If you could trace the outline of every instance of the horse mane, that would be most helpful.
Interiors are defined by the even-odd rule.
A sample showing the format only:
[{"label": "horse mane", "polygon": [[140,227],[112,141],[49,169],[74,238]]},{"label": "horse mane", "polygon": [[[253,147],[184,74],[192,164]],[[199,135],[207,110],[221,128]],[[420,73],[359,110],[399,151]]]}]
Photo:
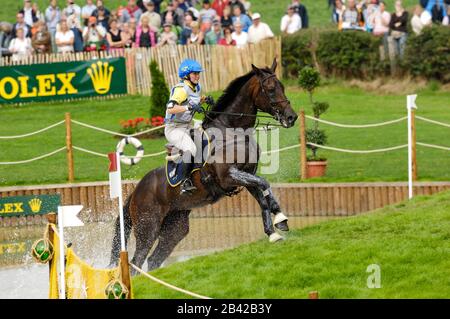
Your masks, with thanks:
[{"label": "horse mane", "polygon": [[[253,70],[246,74],[235,79],[228,85],[224,92],[217,101],[215,105],[209,111],[218,112],[223,112],[236,97],[241,88],[256,74]],[[220,115],[221,114],[215,113],[211,113],[203,120],[203,124],[207,124]],[[264,68],[263,71],[268,72],[272,72],[268,68]]]}]

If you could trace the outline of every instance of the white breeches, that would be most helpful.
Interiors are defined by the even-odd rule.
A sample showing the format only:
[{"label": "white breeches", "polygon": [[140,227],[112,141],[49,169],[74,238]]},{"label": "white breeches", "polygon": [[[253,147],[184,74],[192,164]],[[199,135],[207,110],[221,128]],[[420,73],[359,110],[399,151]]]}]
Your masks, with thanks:
[{"label": "white breeches", "polygon": [[165,131],[165,135],[167,140],[177,148],[185,152],[189,152],[195,157],[197,149],[195,144],[190,136],[190,132],[191,126],[184,127],[180,127],[166,126]]}]

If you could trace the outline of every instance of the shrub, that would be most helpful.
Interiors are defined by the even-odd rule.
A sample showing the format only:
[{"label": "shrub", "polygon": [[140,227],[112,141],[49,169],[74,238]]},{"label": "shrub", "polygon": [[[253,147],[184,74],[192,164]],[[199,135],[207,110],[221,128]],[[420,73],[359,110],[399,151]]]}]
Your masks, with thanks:
[{"label": "shrub", "polygon": [[297,78],[299,71],[306,66],[312,66],[314,65],[312,52],[316,46],[317,42],[314,42],[314,33],[311,31],[304,31],[303,30],[291,35],[283,36],[282,41],[282,62],[284,74],[285,77],[290,77]]},{"label": "shrub", "polygon": [[[316,88],[320,85],[320,73],[315,69],[306,65],[299,73],[298,83],[300,87],[308,92],[310,101],[312,108],[314,117],[318,119],[320,118],[321,114],[325,113],[329,108],[329,104],[326,102],[319,102],[313,101],[313,93]],[[327,140],[327,136],[324,130],[320,130],[318,121],[314,121],[313,128],[307,129],[305,130],[306,138],[306,142],[313,143],[319,145],[324,145]],[[313,156],[308,158],[309,161],[317,161],[326,160],[323,158],[318,158],[317,153],[318,147],[308,144],[307,147],[312,150]]]},{"label": "shrub", "polygon": [[165,116],[167,102],[169,101],[170,93],[169,89],[167,85],[163,74],[160,70],[155,60],[152,60],[150,64],[150,70],[152,82],[152,88],[150,100],[151,100],[150,115],[150,117],[159,116]]},{"label": "shrub", "polygon": [[331,31],[320,34],[317,52],[318,59],[323,71],[329,74],[342,76],[347,78],[352,77],[362,78],[371,77],[383,71],[380,64],[379,51],[380,39],[368,33],[359,31],[347,31],[343,32],[335,31]]},{"label": "shrub", "polygon": [[409,71],[413,76],[423,76],[429,79],[436,79],[445,83],[450,81],[450,28],[443,26],[425,27],[420,35],[413,35],[408,38],[406,46],[404,58],[402,64],[403,68]]}]

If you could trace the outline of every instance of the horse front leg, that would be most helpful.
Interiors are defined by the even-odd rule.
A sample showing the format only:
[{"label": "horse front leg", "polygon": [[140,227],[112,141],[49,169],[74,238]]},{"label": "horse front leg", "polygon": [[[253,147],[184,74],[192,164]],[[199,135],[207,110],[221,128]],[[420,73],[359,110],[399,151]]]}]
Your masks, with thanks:
[{"label": "horse front leg", "polygon": [[232,186],[243,186],[247,188],[252,195],[257,201],[261,208],[262,212],[262,216],[264,228],[264,232],[268,235],[271,242],[275,242],[282,239],[282,236],[275,232],[271,217],[271,211],[270,207],[269,202],[266,198],[267,190],[270,190],[270,185],[264,178],[239,170],[233,166],[229,171],[229,177],[231,181]]},{"label": "horse front leg", "polygon": [[264,194],[270,208],[270,212],[275,215],[274,220],[274,226],[278,229],[284,231],[289,231],[288,223],[288,218],[282,212],[279,204],[275,198],[274,196],[271,188],[270,188],[266,190]]}]

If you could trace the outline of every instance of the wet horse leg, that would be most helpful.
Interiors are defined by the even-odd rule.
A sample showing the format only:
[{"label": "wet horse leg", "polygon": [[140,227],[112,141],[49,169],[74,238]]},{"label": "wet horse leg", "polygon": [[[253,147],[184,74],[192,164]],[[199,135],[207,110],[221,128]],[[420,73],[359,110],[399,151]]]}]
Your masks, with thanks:
[{"label": "wet horse leg", "polygon": [[264,193],[264,195],[267,200],[268,204],[270,208],[270,212],[275,216],[274,219],[274,226],[280,230],[285,231],[289,231],[288,222],[287,224],[288,219],[281,211],[280,205],[277,201],[274,196],[271,188],[268,188]]},{"label": "wet horse leg", "polygon": [[229,171],[229,178],[231,179],[231,183],[235,186],[243,186],[247,188],[252,194],[258,202],[262,210],[262,215],[265,233],[268,235],[271,241],[278,241],[280,236],[275,232],[270,214],[270,208],[269,203],[266,199],[266,194],[269,189],[270,191],[270,185],[264,178],[239,170],[233,166]]},{"label": "wet horse leg", "polygon": [[262,215],[264,228],[265,233],[269,236],[269,240],[273,242],[283,239],[279,234],[275,232],[273,227],[270,215],[270,207],[268,201],[264,196],[262,191],[256,187],[247,187],[247,189],[250,193],[257,201],[261,208]]},{"label": "wet horse leg", "polygon": [[[138,267],[141,268],[150,250],[154,244],[160,233],[161,225],[158,216],[160,214],[154,214],[155,210],[148,209],[144,216],[143,213],[135,227],[134,232],[136,239],[136,249],[133,257],[131,262]],[[137,274],[133,267],[132,271],[132,275]],[[163,208],[159,208],[160,210]]]},{"label": "wet horse leg", "polygon": [[176,211],[170,212],[164,220],[162,224],[159,236],[159,242],[151,256],[147,259],[148,265],[148,271],[159,268],[164,261],[172,252],[180,241],[185,238],[189,231],[189,218],[190,210],[184,210],[182,211]]}]

